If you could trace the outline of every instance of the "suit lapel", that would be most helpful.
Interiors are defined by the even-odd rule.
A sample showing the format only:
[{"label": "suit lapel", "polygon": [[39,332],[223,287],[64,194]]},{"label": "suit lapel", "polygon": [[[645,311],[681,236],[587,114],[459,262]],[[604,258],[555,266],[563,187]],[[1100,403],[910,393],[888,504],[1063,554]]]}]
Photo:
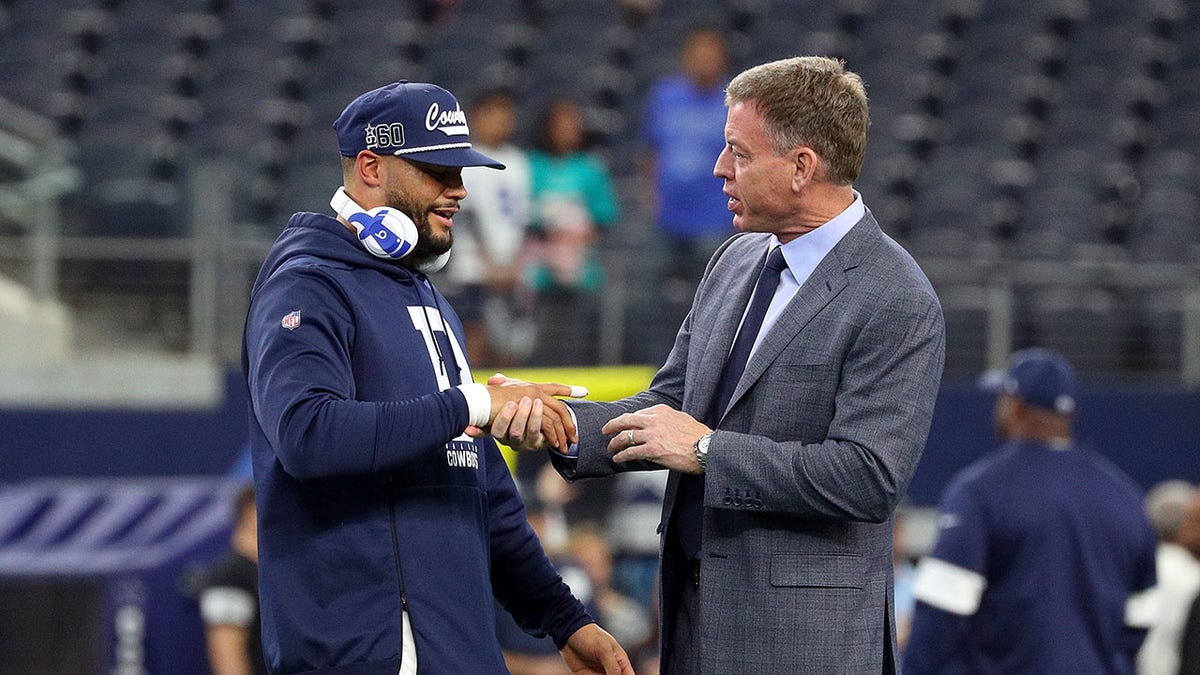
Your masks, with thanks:
[{"label": "suit lapel", "polygon": [[[858,266],[863,257],[883,236],[876,222],[868,211],[819,264],[796,292],[777,321],[763,337],[760,345],[751,357],[724,413],[728,411],[762,375],[775,360],[815,316],[846,288],[849,282],[849,272]],[[726,349],[733,343],[730,337]]]},{"label": "suit lapel", "polygon": [[702,404],[702,409],[696,411],[698,419],[702,420],[711,406],[727,358],[731,349],[744,313],[748,304],[770,241],[769,237],[762,237],[762,244],[755,246],[753,255],[744,262],[737,263],[737,270],[728,281],[728,292],[720,299],[717,317],[704,347],[700,363],[704,374],[696,380],[695,401]]}]

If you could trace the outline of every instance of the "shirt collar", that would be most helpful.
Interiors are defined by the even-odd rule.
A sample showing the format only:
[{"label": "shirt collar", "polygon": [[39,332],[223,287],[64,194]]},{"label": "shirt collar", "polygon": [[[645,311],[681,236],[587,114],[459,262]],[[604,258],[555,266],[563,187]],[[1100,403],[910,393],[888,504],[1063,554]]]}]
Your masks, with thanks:
[{"label": "shirt collar", "polygon": [[[783,253],[789,268],[800,282],[806,278],[824,258],[865,215],[865,208],[861,195],[853,190],[854,200],[846,209],[824,224],[782,245]],[[772,235],[775,245],[779,243],[778,238]]]}]

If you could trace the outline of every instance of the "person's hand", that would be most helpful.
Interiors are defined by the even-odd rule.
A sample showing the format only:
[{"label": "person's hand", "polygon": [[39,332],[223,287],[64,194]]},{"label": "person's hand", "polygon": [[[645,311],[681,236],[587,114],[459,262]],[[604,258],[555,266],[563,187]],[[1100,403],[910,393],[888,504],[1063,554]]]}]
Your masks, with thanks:
[{"label": "person's hand", "polygon": [[625,651],[613,637],[596,624],[592,623],[582,627],[572,634],[560,652],[569,669],[575,674],[590,673],[603,673],[607,675],[636,675]]},{"label": "person's hand", "polygon": [[467,434],[479,436],[489,432],[499,441],[517,450],[539,450],[554,446],[565,453],[570,444],[578,441],[577,430],[567,406],[555,396],[579,396],[582,388],[554,383],[534,384],[497,374],[488,379],[487,386],[492,398],[491,420],[487,428],[468,427]]},{"label": "person's hand", "polygon": [[665,405],[659,404],[642,410],[617,416],[605,424],[601,431],[605,434],[616,434],[609,442],[608,448],[614,462],[625,462],[637,460],[649,460],[666,468],[697,475],[702,472],[695,452],[695,442],[712,430],[687,414]]}]

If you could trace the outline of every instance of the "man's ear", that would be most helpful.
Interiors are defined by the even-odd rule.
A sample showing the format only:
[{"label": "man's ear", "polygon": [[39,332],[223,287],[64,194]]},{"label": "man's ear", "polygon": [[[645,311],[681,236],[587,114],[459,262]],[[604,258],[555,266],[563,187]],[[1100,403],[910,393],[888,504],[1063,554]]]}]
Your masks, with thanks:
[{"label": "man's ear", "polygon": [[1012,415],[1016,418],[1023,419],[1027,417],[1031,410],[1029,404],[1019,397],[1014,395],[1009,396]]},{"label": "man's ear", "polygon": [[355,167],[358,179],[366,186],[373,188],[378,187],[383,184],[384,179],[381,173],[382,164],[381,159],[377,154],[368,150],[363,150],[357,155],[356,160]]},{"label": "man's ear", "polygon": [[805,146],[799,146],[791,151],[791,158],[793,162],[793,173],[792,190],[797,193],[818,177],[822,166],[822,161],[812,148]]}]

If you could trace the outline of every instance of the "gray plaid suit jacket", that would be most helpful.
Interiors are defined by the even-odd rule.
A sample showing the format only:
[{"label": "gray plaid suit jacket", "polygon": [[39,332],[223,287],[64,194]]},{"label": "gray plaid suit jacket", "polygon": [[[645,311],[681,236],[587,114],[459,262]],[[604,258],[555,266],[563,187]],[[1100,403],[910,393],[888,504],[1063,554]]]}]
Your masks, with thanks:
[{"label": "gray plaid suit jacket", "polygon": [[[882,232],[869,211],[817,267],[753,355],[710,444],[705,480],[700,597],[702,619],[700,664],[703,674],[764,673],[893,673],[896,669],[892,563],[892,516],[914,473],[927,437],[944,361],[944,323],[940,305],[928,280],[911,257]],[[647,463],[617,466],[609,460],[600,426],[618,414],[662,403],[704,419],[771,236],[741,233],[726,241],[713,256],[668,359],[645,392],[612,403],[569,402],[577,416],[580,438],[578,459],[551,456],[568,479],[608,475],[616,471],[658,468]],[[669,638],[685,563],[673,547],[663,547],[662,635]],[[680,476],[673,471],[668,481],[662,523],[669,523]],[[670,641],[663,640],[664,668],[672,659]]]}]

